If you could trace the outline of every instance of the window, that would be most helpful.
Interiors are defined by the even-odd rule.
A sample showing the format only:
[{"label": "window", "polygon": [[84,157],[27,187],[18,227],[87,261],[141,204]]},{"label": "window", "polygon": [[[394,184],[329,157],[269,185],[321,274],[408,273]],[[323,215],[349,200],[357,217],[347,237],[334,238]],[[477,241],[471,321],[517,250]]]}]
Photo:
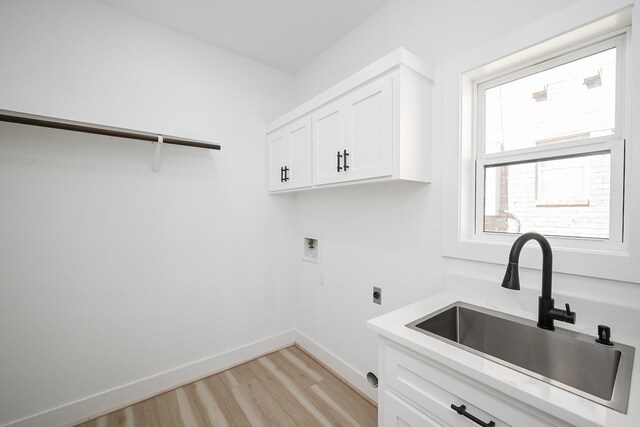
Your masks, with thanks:
[{"label": "window", "polygon": [[535,60],[526,66],[509,70],[499,75],[474,82],[475,92],[475,234],[478,238],[490,240],[496,236],[535,231],[549,236],[587,240],[609,244],[621,244],[623,240],[624,158],[625,152],[623,86],[626,31],[576,48]]},{"label": "window", "polygon": [[[632,15],[639,16],[638,9],[595,0],[585,7],[585,1],[566,8],[563,19],[547,18],[443,62],[439,85],[442,89],[441,129],[443,161],[442,170],[442,251],[443,257],[481,262],[489,280],[502,273],[494,264],[503,266],[517,234],[533,229],[545,233],[553,249],[553,272],[640,283],[640,195],[637,183],[640,169],[640,147],[632,135],[640,135],[640,108],[635,108],[640,100],[640,90],[631,80],[638,74],[638,62],[629,59],[640,57],[640,32],[631,30]],[[540,251],[532,243],[521,250],[520,267],[540,269]],[[453,260],[448,266],[452,272],[462,265]]]}]

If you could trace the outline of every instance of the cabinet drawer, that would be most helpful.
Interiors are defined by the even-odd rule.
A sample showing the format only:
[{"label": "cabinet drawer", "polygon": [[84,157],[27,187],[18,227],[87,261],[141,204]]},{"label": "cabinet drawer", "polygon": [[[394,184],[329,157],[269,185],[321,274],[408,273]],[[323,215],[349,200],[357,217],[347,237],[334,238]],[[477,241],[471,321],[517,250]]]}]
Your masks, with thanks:
[{"label": "cabinet drawer", "polygon": [[567,425],[561,422],[547,421],[542,419],[533,414],[502,400],[475,386],[463,381],[439,369],[422,359],[400,350],[390,345],[385,345],[384,352],[384,380],[388,386],[448,424],[456,426],[472,426],[476,424],[462,416],[451,408],[452,403],[457,406],[465,405],[467,412],[487,423],[494,420],[496,427],[507,426],[553,426]]},{"label": "cabinet drawer", "polygon": [[405,402],[392,392],[386,390],[382,397],[382,407],[384,407],[384,411],[382,415],[381,425],[385,427],[441,427],[442,424]]}]

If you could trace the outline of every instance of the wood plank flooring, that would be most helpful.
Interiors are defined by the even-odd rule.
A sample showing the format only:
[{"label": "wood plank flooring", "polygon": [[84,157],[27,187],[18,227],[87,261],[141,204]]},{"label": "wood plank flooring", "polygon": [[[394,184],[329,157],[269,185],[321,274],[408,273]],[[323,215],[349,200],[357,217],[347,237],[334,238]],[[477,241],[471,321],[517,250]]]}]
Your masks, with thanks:
[{"label": "wood plank flooring", "polygon": [[347,385],[296,346],[287,348],[136,404],[79,425],[76,427],[201,427],[262,426],[266,427],[307,426],[377,426],[377,409]]}]

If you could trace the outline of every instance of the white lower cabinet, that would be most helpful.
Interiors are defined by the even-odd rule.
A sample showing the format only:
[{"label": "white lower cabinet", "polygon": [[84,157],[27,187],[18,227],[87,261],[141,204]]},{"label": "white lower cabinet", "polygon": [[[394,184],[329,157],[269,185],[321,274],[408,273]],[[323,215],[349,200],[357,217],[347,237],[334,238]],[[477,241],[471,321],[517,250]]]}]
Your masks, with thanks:
[{"label": "white lower cabinet", "polygon": [[391,391],[387,390],[381,397],[381,401],[378,406],[384,406],[384,410],[383,419],[380,425],[394,427],[425,426],[436,427],[444,425],[441,422],[431,417],[422,411],[416,408]]},{"label": "white lower cabinet", "polygon": [[[380,348],[380,355],[379,425],[384,426],[454,426],[458,427],[489,426],[501,427],[508,426],[519,427],[568,426],[569,424],[506,396],[501,397],[481,384],[462,376],[454,374],[406,348],[381,339]],[[466,416],[458,412],[465,412]]]}]

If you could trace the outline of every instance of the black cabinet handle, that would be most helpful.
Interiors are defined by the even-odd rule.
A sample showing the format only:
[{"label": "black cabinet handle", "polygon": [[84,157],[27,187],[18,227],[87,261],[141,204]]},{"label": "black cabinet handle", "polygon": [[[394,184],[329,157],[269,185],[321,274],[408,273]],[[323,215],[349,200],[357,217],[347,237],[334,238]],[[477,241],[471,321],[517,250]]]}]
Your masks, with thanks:
[{"label": "black cabinet handle", "polygon": [[337,153],[337,172],[339,172],[343,169],[342,168],[340,165],[340,160],[342,157],[342,155],[339,150]]},{"label": "black cabinet handle", "polygon": [[289,180],[289,178],[288,173],[290,169],[286,166],[284,168],[284,182],[288,182]]},{"label": "black cabinet handle", "polygon": [[346,149],[343,151],[344,155],[344,169],[345,171],[349,169],[349,166],[347,164],[347,156],[349,156],[349,154]]},{"label": "black cabinet handle", "polygon": [[284,182],[284,169],[282,166],[280,169],[280,182]]},{"label": "black cabinet handle", "polygon": [[464,416],[479,425],[485,427],[495,427],[495,422],[493,421],[489,421],[489,423],[486,423],[474,416],[467,412],[466,411],[466,406],[464,405],[456,406],[453,404],[451,404],[451,409],[455,410],[458,414]]}]

